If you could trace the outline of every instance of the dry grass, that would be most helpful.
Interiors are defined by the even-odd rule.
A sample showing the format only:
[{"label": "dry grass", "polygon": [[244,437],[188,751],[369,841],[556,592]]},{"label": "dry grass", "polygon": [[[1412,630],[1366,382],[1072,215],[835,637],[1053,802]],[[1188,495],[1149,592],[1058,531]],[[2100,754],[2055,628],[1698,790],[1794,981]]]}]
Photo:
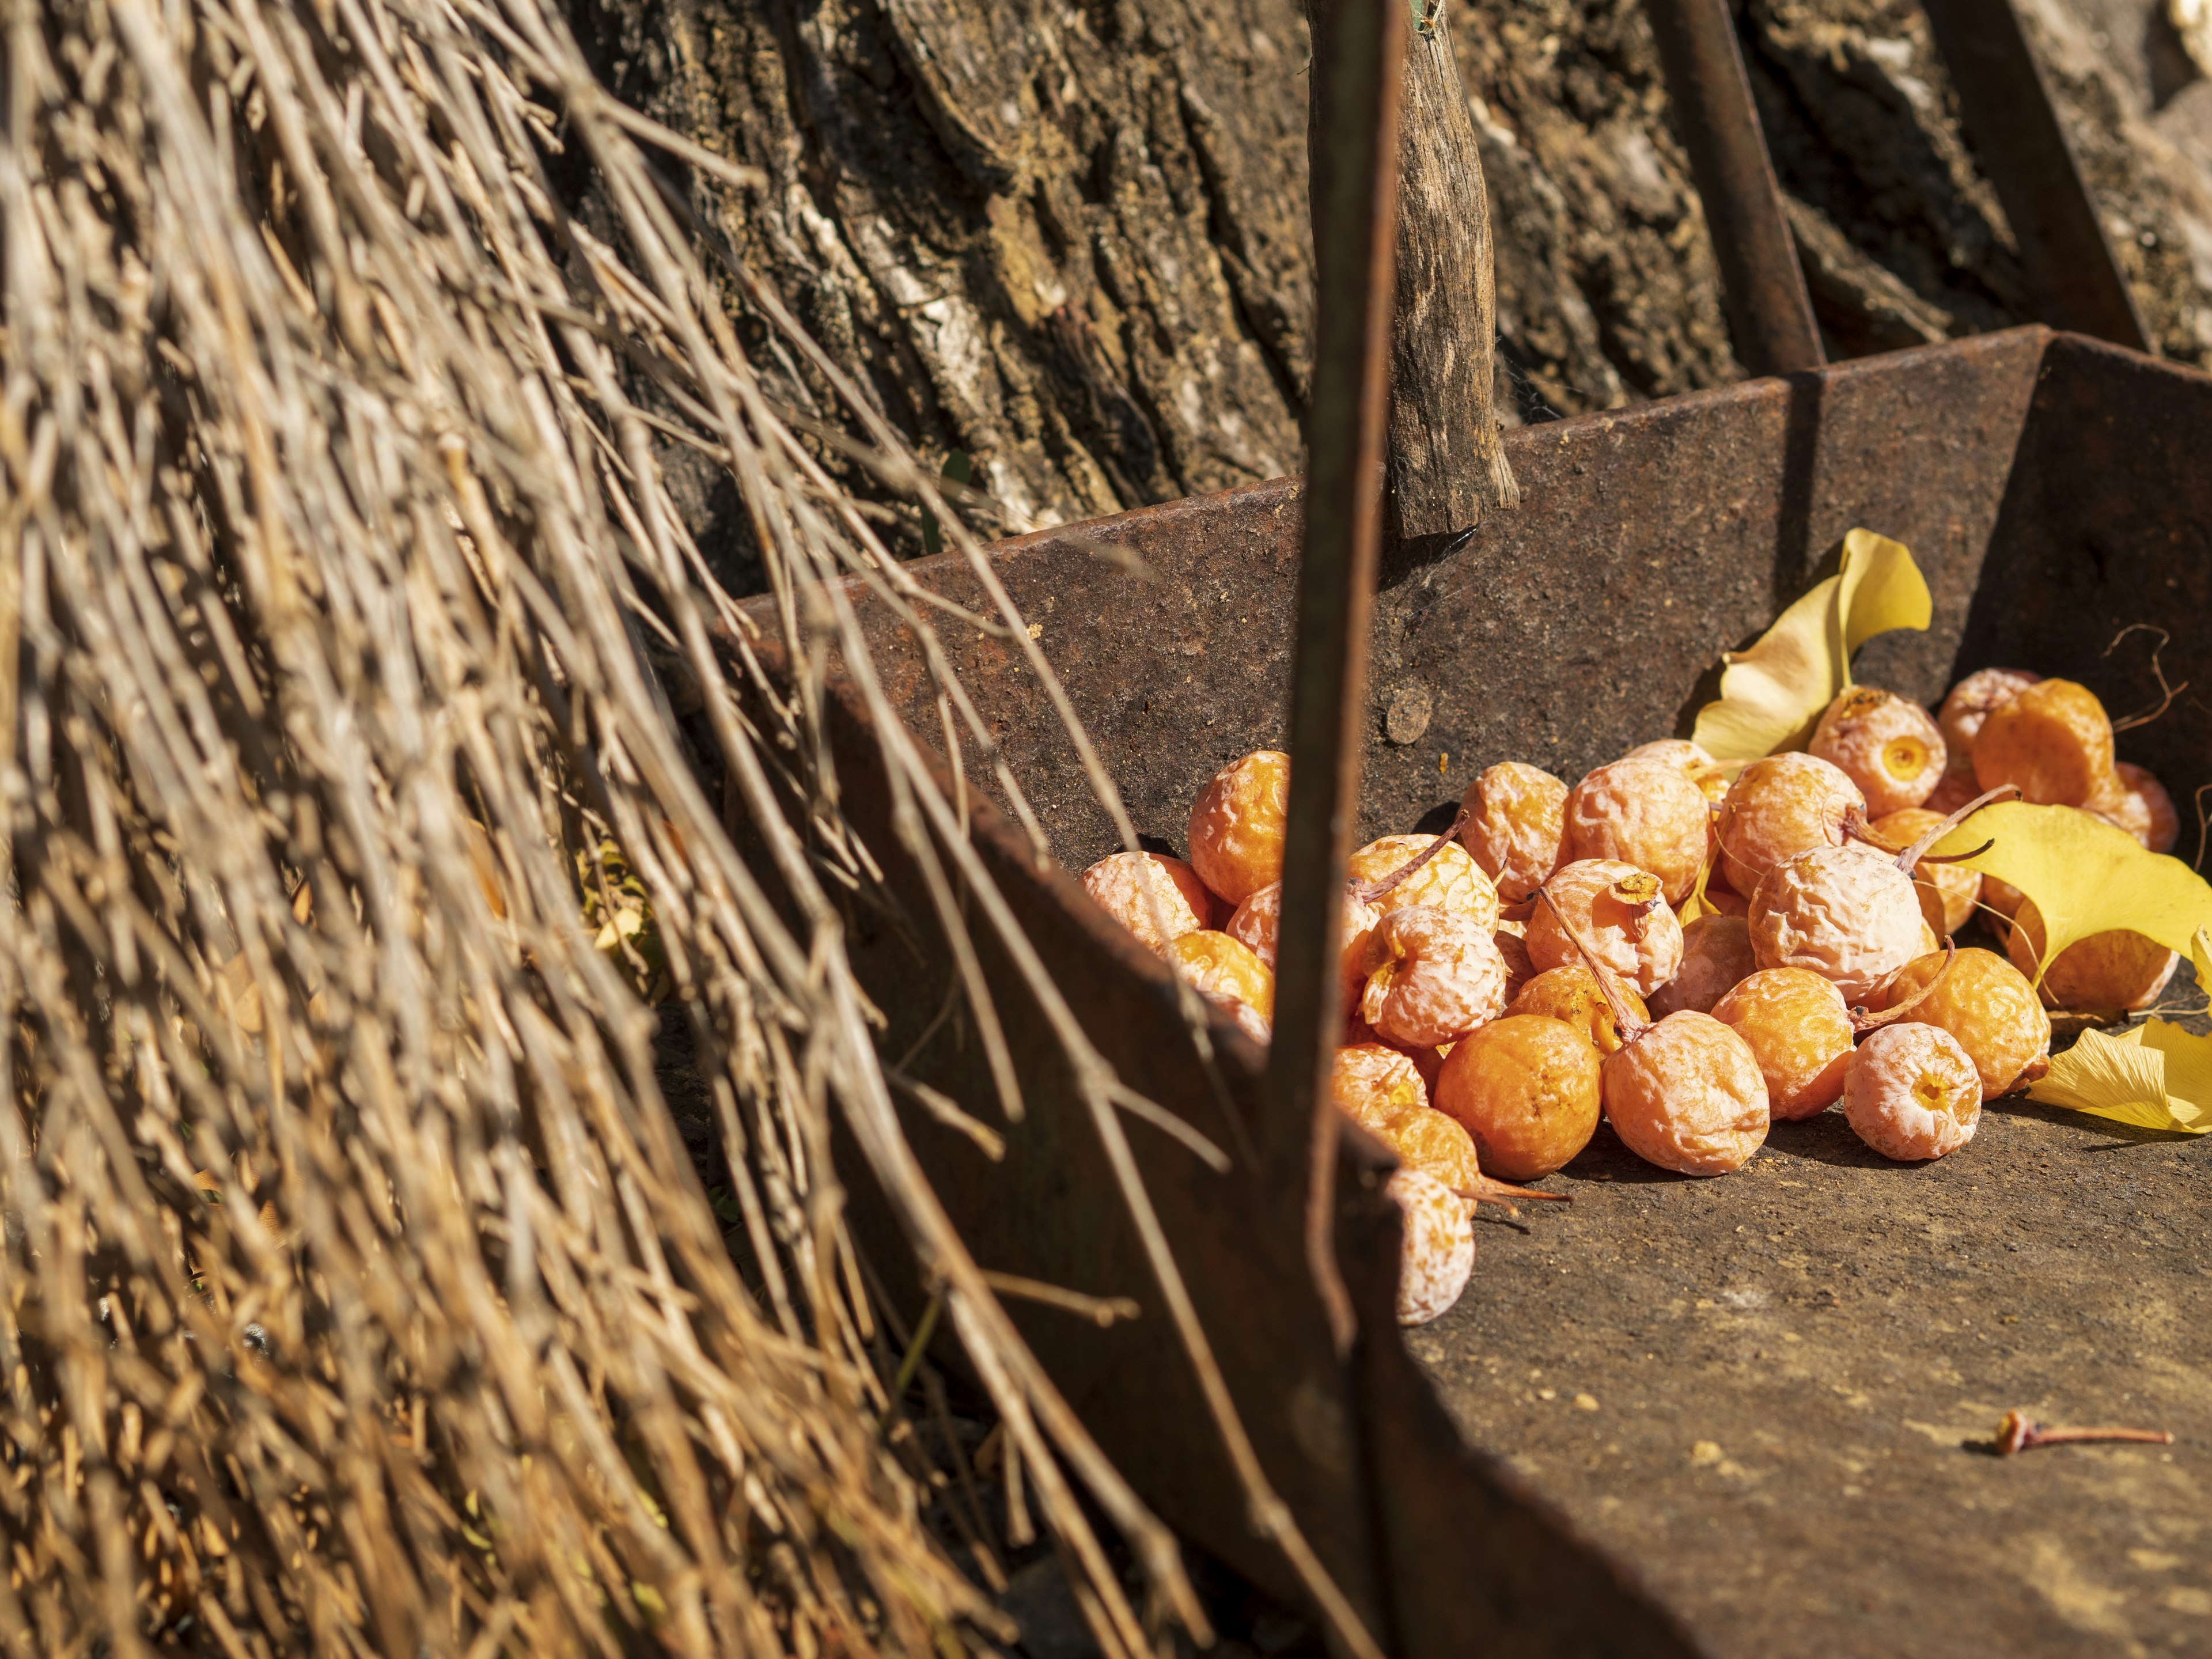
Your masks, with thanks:
[{"label": "dry grass", "polygon": [[[934,1203],[900,1135],[818,866],[870,881],[818,769],[819,665],[835,640],[867,678],[841,571],[925,623],[907,578],[778,413],[726,322],[726,281],[804,354],[805,335],[739,270],[702,270],[714,240],[658,181],[651,146],[741,196],[745,176],[607,100],[556,14],[526,0],[5,0],[0,548],[0,788],[10,892],[0,907],[0,985],[12,1109],[0,1109],[1,1652],[125,1654],[172,1641],[232,1655],[951,1650],[1007,1632],[920,1523],[921,1474],[880,1431],[888,1401],[825,1153],[830,1112],[842,1111],[906,1222],[1109,1655],[1143,1652],[1174,1619],[1204,1632],[1170,1539],[1108,1467],[1040,1371]],[[712,453],[735,478],[775,591],[789,659],[817,669],[777,702],[812,817],[787,822],[709,635],[732,614],[658,479],[652,445],[672,434]],[[763,1287],[741,1280],[655,1085],[645,982],[694,1030]],[[1009,925],[923,760],[893,720],[885,741],[909,839],[957,921],[956,883]],[[782,921],[702,791],[651,664],[681,663],[738,799],[803,920]],[[1200,1371],[1205,1350],[1121,1142],[1115,1083],[1050,997]],[[556,147],[581,145],[621,233],[617,250],[569,217],[545,171]],[[1073,1493],[1080,1483],[1121,1530],[1150,1576],[1145,1613],[1131,1607]],[[975,545],[849,387],[870,459]],[[996,763],[939,652],[947,738]],[[1255,1509],[1296,1553],[1303,1547],[1255,1474]]]}]

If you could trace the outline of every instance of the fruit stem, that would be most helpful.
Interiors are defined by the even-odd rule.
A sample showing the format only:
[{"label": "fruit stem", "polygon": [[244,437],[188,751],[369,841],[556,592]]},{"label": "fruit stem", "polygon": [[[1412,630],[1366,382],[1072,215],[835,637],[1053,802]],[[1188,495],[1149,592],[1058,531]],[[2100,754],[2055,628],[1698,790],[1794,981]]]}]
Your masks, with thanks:
[{"label": "fruit stem", "polygon": [[2008,1455],[2039,1446],[2061,1443],[2102,1442],[2171,1444],[2175,1437],[2170,1431],[2119,1427],[2044,1427],[2017,1409],[2008,1413],[1997,1430],[1995,1444],[1998,1455]]},{"label": "fruit stem", "polygon": [[1869,1014],[1862,1006],[1850,1009],[1850,1018],[1856,1035],[1860,1036],[1898,1020],[1932,994],[1942,981],[1955,961],[1956,947],[1954,940],[1947,937],[1944,942],[1945,962],[1928,984],[1901,1004],[1877,1014]]},{"label": "fruit stem", "polygon": [[1613,1014],[1624,1046],[1641,1036],[1650,1026],[1637,1019],[1622,996],[1613,971],[1595,955],[1569,921],[1546,887],[1537,889],[1537,896],[1551,911],[1562,931],[1594,976]]},{"label": "fruit stem", "polygon": [[[2019,796],[2021,793],[2016,786],[2004,785],[1986,792],[1953,811],[1927,830],[1906,849],[1896,855],[1897,866],[1910,878],[1914,872],[1917,866],[1934,844],[1983,807],[1998,800]],[[1987,849],[1986,846],[1971,854],[1947,856],[1950,859],[1972,857]]]},{"label": "fruit stem", "polygon": [[1474,1188],[1454,1188],[1455,1194],[1466,1201],[1498,1205],[1517,1218],[1519,1211],[1512,1200],[1518,1200],[1572,1203],[1572,1194],[1552,1193],[1499,1182],[1486,1176],[1478,1175]]},{"label": "fruit stem", "polygon": [[1425,849],[1388,876],[1356,886],[1353,891],[1362,901],[1371,904],[1401,884],[1437,855],[1445,845],[1455,840],[1461,832],[1469,815],[1464,805],[1448,830],[1441,835]]}]

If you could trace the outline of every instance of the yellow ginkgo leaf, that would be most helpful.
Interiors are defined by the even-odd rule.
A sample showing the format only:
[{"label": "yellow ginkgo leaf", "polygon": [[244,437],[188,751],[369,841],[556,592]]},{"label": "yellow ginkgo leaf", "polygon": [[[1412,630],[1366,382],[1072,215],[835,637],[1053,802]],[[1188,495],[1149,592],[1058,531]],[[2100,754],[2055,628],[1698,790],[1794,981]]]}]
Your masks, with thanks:
[{"label": "yellow ginkgo leaf", "polygon": [[2150,853],[2127,833],[2094,815],[2069,807],[2008,801],[1983,808],[1938,843],[1933,851],[1955,855],[1990,842],[1988,850],[1960,862],[2019,889],[2034,902],[2045,927],[2045,968],[2072,943],[2095,933],[2122,929],[2138,933],[2176,951],[2194,952],[2197,935],[2212,928],[2212,885],[2175,857]]},{"label": "yellow ginkgo leaf", "polygon": [[1678,921],[1685,927],[1701,917],[1720,914],[1719,908],[1707,896],[1708,884],[1716,860],[1715,854],[1710,853],[1700,868],[1692,890],[1676,910]]},{"label": "yellow ginkgo leaf", "polygon": [[2200,927],[2191,937],[2189,952],[2199,990],[2212,997],[2212,927]]},{"label": "yellow ginkgo leaf", "polygon": [[1816,585],[1791,605],[1748,651],[1726,653],[1719,701],[1707,705],[1698,714],[1693,738],[1724,766],[1733,769],[1775,751],[1804,748],[1822,711],[1850,684],[1850,658],[1868,638],[1898,628],[1923,630],[1929,625],[1933,605],[1928,587],[1905,545],[1863,529],[1854,529],[1844,538],[1839,574]]},{"label": "yellow ginkgo leaf", "polygon": [[2116,1036],[2095,1030],[2085,1030],[2070,1048],[2053,1058],[2049,1073],[2028,1088],[2029,1098],[2152,1130],[2200,1134],[2212,1129],[2212,1038],[2196,1036],[2166,1022],[2152,1018],[2142,1025]]}]

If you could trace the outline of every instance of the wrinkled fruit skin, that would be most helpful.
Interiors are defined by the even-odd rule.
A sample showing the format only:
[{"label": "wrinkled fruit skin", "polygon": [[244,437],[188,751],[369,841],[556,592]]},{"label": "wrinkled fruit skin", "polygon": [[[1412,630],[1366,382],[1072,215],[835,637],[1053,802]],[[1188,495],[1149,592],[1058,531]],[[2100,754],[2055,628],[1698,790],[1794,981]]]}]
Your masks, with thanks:
[{"label": "wrinkled fruit skin", "polygon": [[1531,895],[1565,860],[1562,849],[1567,787],[1561,780],[1526,763],[1507,761],[1480,773],[1462,799],[1468,817],[1460,839],[1477,866],[1492,880],[1498,896],[1516,903]]},{"label": "wrinkled fruit skin", "polygon": [[1841,1097],[1856,1036],[1842,995],[1826,979],[1802,969],[1765,969],[1746,977],[1714,1006],[1712,1016],[1735,1030],[1753,1053],[1767,1087],[1769,1115],[1776,1121],[1797,1121],[1819,1115]]},{"label": "wrinkled fruit skin", "polygon": [[1978,1076],[1984,1102],[2025,1087],[2048,1072],[2051,1022],[2027,978],[2010,963],[1989,951],[1969,949],[1958,951],[1948,974],[1941,953],[1923,957],[1906,965],[1891,982],[1885,997],[1889,1006],[1899,1006],[1933,982],[1936,988],[1904,1014],[1899,1022],[1930,1024],[1947,1031],[1969,1057]]},{"label": "wrinkled fruit skin", "polygon": [[1653,994],[1649,1002],[1651,1012],[1661,1016],[1686,1010],[1711,1013],[1716,1002],[1758,968],[1746,918],[1717,914],[1701,917],[1685,926],[1683,961],[1675,976]]},{"label": "wrinkled fruit skin", "polygon": [[1432,904],[1397,908],[1386,914],[1372,935],[1374,963],[1363,990],[1359,1012],[1363,1018],[1389,1042],[1413,1048],[1431,1048],[1465,1036],[1501,1012],[1505,1003],[1506,969],[1488,928],[1480,927],[1463,915]]},{"label": "wrinkled fruit skin", "polygon": [[[1370,902],[1383,913],[1403,908],[1429,906],[1449,909],[1468,919],[1486,933],[1494,932],[1498,923],[1498,898],[1496,888],[1464,848],[1454,842],[1437,851],[1420,868]],[[1401,868],[1430,851],[1437,837],[1417,835],[1384,836],[1360,849],[1348,860],[1349,874],[1355,882],[1365,884],[1386,880]]]},{"label": "wrinkled fruit skin", "polygon": [[[1618,1050],[1624,1040],[1595,975],[1578,961],[1538,974],[1526,984],[1507,1008],[1507,1017],[1535,1016],[1562,1021],[1583,1034],[1602,1056]],[[1651,1011],[1632,987],[1617,987],[1632,1017],[1640,1024],[1649,1024]]]},{"label": "wrinkled fruit skin", "polygon": [[2102,704],[2087,688],[2069,680],[2046,679],[2028,687],[1988,714],[1973,744],[1977,781],[1984,791],[2008,785],[2020,788],[2022,799],[2033,804],[2085,806],[2114,770],[2113,733]]},{"label": "wrinkled fruit skin", "polygon": [[1844,1116],[1863,1141],[1881,1155],[1897,1161],[1926,1160],[1947,1155],[1970,1142],[1979,1123],[1982,1093],[1979,1076],[1970,1057],[1948,1032],[1933,1025],[1904,1022],[1870,1032],[1853,1057],[1844,1093]]},{"label": "wrinkled fruit skin", "polygon": [[1702,745],[1687,739],[1663,739],[1639,745],[1628,752],[1623,759],[1660,759],[1682,771],[1706,798],[1715,806],[1725,797],[1729,781],[1716,760]]},{"label": "wrinkled fruit skin", "polygon": [[[1164,954],[1179,964],[1185,977],[1201,995],[1236,1017],[1237,1009],[1246,1009],[1263,1022],[1272,1020],[1273,973],[1246,946],[1223,932],[1199,931],[1182,935],[1170,944]],[[1265,1025],[1255,1034],[1258,1040],[1267,1041]]]},{"label": "wrinkled fruit skin", "polygon": [[1492,1175],[1510,1181],[1533,1180],[1560,1169],[1582,1151],[1595,1132],[1600,1109],[1601,1057],[1588,1038],[1566,1021],[1534,1016],[1518,1016],[1497,1019],[1454,1046],[1439,1073],[1436,1095],[1437,1109],[1457,1121],[1473,1139],[1480,1163]]},{"label": "wrinkled fruit skin", "polygon": [[1290,761],[1285,753],[1262,750],[1248,755],[1216,772],[1194,804],[1188,821],[1189,862],[1203,882],[1227,907],[1234,908],[1257,890],[1280,879],[1286,822]]},{"label": "wrinkled fruit skin", "polygon": [[1948,745],[1935,720],[1919,705],[1882,690],[1861,686],[1843,692],[1825,711],[1808,744],[1808,753],[1837,765],[1863,792],[1869,815],[1877,817],[1923,805],[1942,780],[1948,761]]},{"label": "wrinkled fruit skin", "polygon": [[1815,848],[1775,868],[1762,882],[1752,902],[1748,927],[1760,968],[1796,967],[1814,972],[1835,984],[1848,1005],[1862,1005],[1879,982],[1923,951],[1924,922],[1914,884],[1889,859],[1860,847]]},{"label": "wrinkled fruit skin", "polygon": [[1686,1175],[1717,1176],[1742,1166],[1764,1142],[1770,1121],[1765,1079],[1752,1051],[1733,1030],[1710,1015],[1685,1012],[1667,1017],[1603,1062],[1601,1085],[1607,1115],[1625,1146],[1654,1165]]},{"label": "wrinkled fruit skin", "polygon": [[[1916,866],[1913,877],[1924,920],[1940,939],[1954,933],[1970,920],[1981,894],[1983,878],[1978,872],[1961,866],[1923,860]],[[1940,815],[1928,809],[1906,809],[1887,814],[1869,824],[1870,831],[1881,846],[1901,854],[1942,820]]]},{"label": "wrinkled fruit skin", "polygon": [[1405,1167],[1390,1176],[1385,1193],[1398,1204],[1403,1218],[1400,1279],[1396,1298],[1396,1318],[1401,1326],[1423,1325],[1443,1315],[1458,1300],[1471,1276],[1476,1247],[1468,1208],[1437,1180],[1418,1170]]},{"label": "wrinkled fruit skin", "polygon": [[2087,804],[2087,808],[2124,830],[2149,851],[2162,854],[2170,853],[2179,837],[2179,819],[2173,801],[2163,785],[2147,769],[2127,762],[2117,762],[2113,776],[2106,779]]},{"label": "wrinkled fruit skin", "polygon": [[1482,1171],[1474,1143],[1462,1123],[1430,1105],[1427,1088],[1411,1057],[1381,1044],[1364,1044],[1340,1048],[1333,1063],[1330,1083],[1332,1097],[1340,1110],[1390,1148],[1404,1167],[1426,1174],[1456,1191],[1474,1192]]},{"label": "wrinkled fruit skin", "polygon": [[1669,904],[1679,904],[1689,895],[1705,861],[1711,834],[1711,811],[1705,794],[1681,769],[1660,758],[1626,758],[1598,768],[1584,776],[1569,795],[1565,808],[1563,848],[1567,860],[1609,860],[1634,866],[1660,878]]},{"label": "wrinkled fruit skin", "polygon": [[1784,753],[1755,761],[1745,767],[1723,803],[1715,825],[1721,848],[1722,867],[1732,889],[1747,898],[1755,895],[1759,882],[1773,866],[1815,847],[1838,845],[1843,841],[1842,825],[1851,812],[1863,813],[1867,804],[1861,791],[1841,769],[1809,754]]},{"label": "wrinkled fruit skin", "polygon": [[[2137,1011],[2152,1006],[2172,978],[2180,960],[2177,954],[2142,935],[2118,929],[2080,939],[2060,953],[2043,976],[2039,990],[2045,1006],[2062,1011]],[[2045,938],[2042,918],[2033,901],[2022,897],[2007,939],[2007,953],[2015,969],[2033,981]]]},{"label": "wrinkled fruit skin", "polygon": [[1156,854],[1121,852],[1099,860],[1083,872],[1080,880],[1089,896],[1149,949],[1158,951],[1182,934],[1211,927],[1216,903],[1191,866],[1182,861]]},{"label": "wrinkled fruit skin", "polygon": [[[1682,926],[1665,902],[1664,890],[1656,877],[1618,860],[1584,860],[1566,865],[1544,886],[1583,944],[1601,963],[1646,996],[1675,975],[1682,959]],[[1526,939],[1530,959],[1540,971],[1582,963],[1582,958],[1549,907],[1540,901],[1529,917]]]},{"label": "wrinkled fruit skin", "polygon": [[1942,816],[1970,803],[1980,792],[1972,754],[1975,738],[1990,713],[2042,678],[2027,671],[1996,668],[1977,671],[1954,685],[1936,718],[1948,748],[1948,762],[1942,779],[1923,805]]},{"label": "wrinkled fruit skin", "polygon": [[[1281,883],[1274,882],[1249,896],[1236,909],[1223,930],[1251,950],[1272,971],[1275,964],[1280,914]],[[1382,915],[1378,910],[1347,892],[1342,900],[1340,927],[1342,943],[1340,958],[1347,1005],[1356,998],[1358,983],[1364,978],[1372,944],[1372,933]]]}]

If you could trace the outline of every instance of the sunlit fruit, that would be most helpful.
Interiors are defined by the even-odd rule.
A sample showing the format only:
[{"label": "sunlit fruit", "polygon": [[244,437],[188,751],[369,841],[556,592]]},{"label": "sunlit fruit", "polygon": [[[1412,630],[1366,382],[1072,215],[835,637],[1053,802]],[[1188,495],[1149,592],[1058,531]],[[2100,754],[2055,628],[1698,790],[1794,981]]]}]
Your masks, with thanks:
[{"label": "sunlit fruit", "polygon": [[1846,1076],[1843,1099],[1844,1116],[1863,1141],[1883,1156],[1900,1162],[1930,1159],[1953,1153],[1972,1139],[1981,1115],[1982,1079],[1966,1052],[1948,1032],[1935,1025],[1902,1022],[1872,1031],[1858,1046]]},{"label": "sunlit fruit", "polygon": [[1447,1311],[1461,1296],[1471,1275],[1476,1249],[1469,1206],[1433,1176],[1408,1167],[1393,1172],[1384,1190],[1399,1206],[1402,1218],[1401,1268],[1396,1296],[1396,1318],[1401,1326],[1427,1323]]},{"label": "sunlit fruit", "polygon": [[1462,803],[1466,817],[1460,840],[1480,868],[1492,879],[1498,896],[1510,903],[1526,898],[1565,860],[1561,849],[1568,786],[1553,775],[1523,763],[1505,762],[1485,769],[1468,789]]},{"label": "sunlit fruit", "polygon": [[1918,704],[1872,687],[1857,686],[1841,693],[1823,714],[1808,744],[1808,753],[1837,765],[1863,793],[1868,814],[1877,817],[1923,804],[1943,775],[1948,756],[1947,744],[1935,720]]},{"label": "sunlit fruit", "polygon": [[1713,1008],[1712,1016],[1735,1030],[1753,1054],[1767,1087],[1769,1114],[1778,1121],[1798,1120],[1819,1115],[1840,1097],[1855,1040],[1854,1028],[1841,994],[1826,978],[1804,969],[1785,967],[1756,971],[1735,986]]},{"label": "sunlit fruit", "polygon": [[1680,768],[1662,758],[1631,758],[1599,767],[1585,775],[1570,793],[1565,806],[1563,850],[1568,861],[1607,860],[1631,865],[1659,877],[1669,904],[1679,904],[1691,891],[1707,858],[1711,815],[1706,796]]},{"label": "sunlit fruit", "polygon": [[1715,805],[1726,795],[1729,782],[1723,768],[1702,745],[1687,739],[1663,739],[1639,745],[1630,750],[1624,759],[1659,758],[1683,772]]},{"label": "sunlit fruit", "polygon": [[[1912,878],[1924,919],[1940,939],[1955,933],[1971,919],[1982,889],[1981,874],[1962,865],[1941,863],[1924,858],[1917,864]],[[1876,844],[1893,852],[1903,852],[1942,820],[1942,816],[1924,807],[1894,811],[1875,820],[1869,829]]]},{"label": "sunlit fruit", "polygon": [[1478,1188],[1481,1170],[1474,1143],[1461,1122],[1431,1105],[1427,1089],[1411,1057],[1382,1044],[1340,1048],[1333,1063],[1330,1083],[1332,1098],[1339,1109],[1390,1148],[1405,1168],[1419,1170],[1458,1192],[1471,1193]]},{"label": "sunlit fruit", "polygon": [[1360,1012],[1367,1023],[1389,1041],[1410,1047],[1431,1047],[1464,1036],[1502,1012],[1505,1001],[1506,969],[1489,930],[1461,914],[1433,904],[1399,908],[1387,912],[1373,932],[1372,966],[1361,993]]},{"label": "sunlit fruit", "polygon": [[[1657,877],[1618,860],[1582,860],[1564,866],[1544,887],[1582,943],[1603,963],[1646,996],[1674,976],[1681,963],[1682,927],[1667,902],[1663,888]],[[1548,906],[1540,903],[1528,918],[1527,941],[1531,961],[1540,971],[1582,963],[1574,944]]]},{"label": "sunlit fruit", "polygon": [[1234,907],[1261,888],[1280,879],[1286,827],[1290,763],[1287,754],[1263,750],[1248,755],[1218,770],[1198,796],[1188,819],[1189,862],[1201,880],[1226,906]]},{"label": "sunlit fruit", "polygon": [[[1906,965],[1890,982],[1884,999],[1890,1008],[1911,1004],[1900,1020],[1938,1026],[1950,1034],[1974,1064],[1984,1102],[2026,1086],[2047,1073],[2051,1027],[2049,1019],[2027,978],[2011,963],[1987,950],[1960,950],[1946,972],[1943,954],[1928,954]],[[1917,1002],[1911,999],[1932,985]]]},{"label": "sunlit fruit", "polygon": [[1216,902],[1189,864],[1153,853],[1125,851],[1111,854],[1085,869],[1080,879],[1090,897],[1147,947],[1157,951],[1176,937],[1212,926]]},{"label": "sunlit fruit", "polygon": [[[1592,971],[1578,960],[1545,971],[1530,979],[1505,1010],[1508,1017],[1535,1016],[1561,1020],[1582,1033],[1602,1055],[1616,1051],[1624,1039],[1605,994]],[[1650,1014],[1646,1004],[1632,985],[1618,984],[1614,988],[1638,1027],[1650,1023]]]},{"label": "sunlit fruit", "polygon": [[[1247,946],[1224,933],[1203,930],[1183,934],[1169,944],[1164,953],[1181,968],[1183,976],[1200,994],[1234,1017],[1258,1040],[1265,1041],[1273,1013],[1273,977],[1271,970]],[[1245,1010],[1259,1023],[1256,1027],[1239,1013]]]},{"label": "sunlit fruit", "polygon": [[1923,952],[1924,923],[1914,884],[1892,860],[1872,849],[1856,845],[1815,848],[1774,867],[1762,881],[1751,905],[1748,930],[1760,968],[1798,967],[1818,974],[1835,985],[1849,1005],[1861,1004],[1878,982]]},{"label": "sunlit fruit", "polygon": [[2142,767],[2125,762],[2116,762],[2114,771],[2087,803],[2085,806],[2126,831],[2152,853],[2170,854],[2179,838],[2180,820],[2171,796],[2156,777]]},{"label": "sunlit fruit", "polygon": [[1687,1011],[1665,1017],[1603,1060],[1601,1091],[1608,1121],[1628,1149],[1650,1164],[1685,1175],[1718,1176],[1741,1167],[1764,1142],[1770,1123],[1765,1082],[1753,1054],[1735,1031],[1710,1015]]},{"label": "sunlit fruit", "polygon": [[1498,895],[1490,879],[1462,845],[1431,836],[1385,836],[1358,850],[1347,860],[1350,876],[1371,893],[1370,902],[1383,913],[1404,907],[1433,906],[1448,909],[1469,920],[1486,933],[1495,931],[1498,922]]},{"label": "sunlit fruit", "polygon": [[[2038,988],[2043,1002],[2052,1009],[2090,1012],[2139,1011],[2154,1004],[2178,968],[2177,953],[2133,931],[2116,930],[2094,934],[2069,945],[2045,971]],[[2042,916],[2033,900],[2022,898],[2007,939],[2007,953],[2014,966],[2033,981],[2042,958],[2045,935]]]},{"label": "sunlit fruit", "polygon": [[1662,1016],[1686,1009],[1709,1012],[1722,997],[1758,968],[1746,918],[1726,915],[1707,915],[1685,926],[1682,963],[1674,977],[1654,993],[1650,1000],[1650,1012]]},{"label": "sunlit fruit", "polygon": [[1791,752],[1766,757],[1746,765],[1723,802],[1715,825],[1721,848],[1722,866],[1730,888],[1748,898],[1755,895],[1759,882],[1773,866],[1815,847],[1841,845],[1845,823],[1865,814],[1866,798],[1847,775],[1832,763],[1807,754]]},{"label": "sunlit fruit", "polygon": [[2086,805],[2114,771],[2113,731],[2101,703],[2088,689],[2069,680],[2045,679],[2027,687],[1989,713],[1973,744],[1977,779],[1984,790],[2012,784],[2030,804],[2080,805]]},{"label": "sunlit fruit", "polygon": [[[1275,881],[1249,896],[1230,918],[1224,931],[1249,948],[1272,970],[1275,966],[1282,884]],[[1376,909],[1347,891],[1341,902],[1340,917],[1341,951],[1340,962],[1348,1000],[1357,995],[1355,987],[1364,977],[1373,929],[1382,917]]]},{"label": "sunlit fruit", "polygon": [[1496,1019],[1455,1044],[1441,1067],[1436,1091],[1436,1106],[1463,1126],[1474,1140],[1481,1165],[1489,1174],[1510,1181],[1533,1180],[1563,1167],[1587,1146],[1599,1118],[1601,1061],[1598,1051],[1581,1031],[1563,1020],[1526,1015]]}]

